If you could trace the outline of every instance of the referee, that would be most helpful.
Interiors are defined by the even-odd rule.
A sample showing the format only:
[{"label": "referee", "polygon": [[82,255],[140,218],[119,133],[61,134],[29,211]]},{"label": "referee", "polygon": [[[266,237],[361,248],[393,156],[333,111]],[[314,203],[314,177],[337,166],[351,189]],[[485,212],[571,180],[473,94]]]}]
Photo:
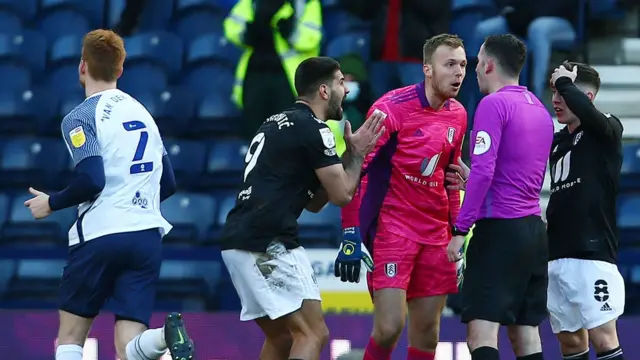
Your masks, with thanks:
[{"label": "referee", "polygon": [[500,324],[508,326],[513,348],[519,360],[543,360],[538,326],[546,317],[548,243],[539,202],[554,131],[553,120],[539,99],[524,87],[518,85],[518,79],[526,57],[526,46],[513,35],[489,36],[479,50],[477,72],[480,90],[487,94],[478,105],[474,119],[472,139],[475,143],[471,156],[471,168],[466,185],[466,195],[455,225],[448,251],[449,261],[460,261],[464,238],[475,223],[474,233],[466,253],[467,265],[461,290],[463,307],[461,318],[467,325],[468,342],[472,360],[500,360],[497,344]]},{"label": "referee", "polygon": [[601,86],[598,71],[585,64],[564,62],[552,75],[553,105],[559,122],[566,125],[562,130],[555,134],[550,160],[551,170],[551,194],[547,210],[548,231],[550,260],[548,266],[549,275],[548,306],[552,331],[556,333],[565,359],[584,360],[589,359],[589,339],[593,345],[599,359],[614,360],[623,359],[616,329],[616,320],[623,313],[625,304],[625,289],[623,279],[616,265],[618,249],[618,234],[616,222],[616,201],[622,161],[622,123],[614,116],[599,112],[592,102]]}]

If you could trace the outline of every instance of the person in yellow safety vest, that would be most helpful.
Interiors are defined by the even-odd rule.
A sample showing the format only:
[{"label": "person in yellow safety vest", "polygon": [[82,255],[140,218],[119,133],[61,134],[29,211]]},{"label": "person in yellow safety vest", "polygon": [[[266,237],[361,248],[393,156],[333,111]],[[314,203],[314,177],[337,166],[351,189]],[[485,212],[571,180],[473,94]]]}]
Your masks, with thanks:
[{"label": "person in yellow safety vest", "polygon": [[305,59],[319,55],[322,36],[322,10],[320,0],[239,0],[224,21],[223,25],[226,38],[244,51],[237,65],[232,93],[232,100],[244,113],[245,135],[251,137],[265,119],[288,108],[297,96],[295,91],[294,76],[298,65]]}]

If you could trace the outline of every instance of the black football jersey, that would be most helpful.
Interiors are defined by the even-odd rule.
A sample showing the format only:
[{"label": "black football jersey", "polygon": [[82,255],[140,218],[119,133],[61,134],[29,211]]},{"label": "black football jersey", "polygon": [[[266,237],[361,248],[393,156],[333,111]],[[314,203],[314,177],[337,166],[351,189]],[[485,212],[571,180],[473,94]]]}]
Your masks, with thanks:
[{"label": "black football jersey", "polygon": [[568,78],[561,78],[556,83],[556,87],[573,113],[580,119],[580,124],[571,134],[566,128],[555,134],[550,157],[551,193],[547,209],[548,233],[550,260],[562,258],[574,258],[605,261],[612,263],[617,262],[618,244],[618,231],[616,221],[616,199],[618,194],[619,180],[622,163],[622,136],[623,128],[619,119],[612,115],[599,112],[584,94]]},{"label": "black football jersey", "polygon": [[297,219],[321,185],[315,173],[316,169],[341,163],[336,151],[334,135],[324,121],[318,119],[307,105],[297,102],[293,107],[283,112],[272,116],[263,123],[250,143],[245,159],[245,167],[243,175],[243,183],[237,197],[235,206],[229,213],[220,238],[223,249],[237,249],[260,252],[264,252],[269,244],[274,241],[283,242],[287,248],[299,247]]}]

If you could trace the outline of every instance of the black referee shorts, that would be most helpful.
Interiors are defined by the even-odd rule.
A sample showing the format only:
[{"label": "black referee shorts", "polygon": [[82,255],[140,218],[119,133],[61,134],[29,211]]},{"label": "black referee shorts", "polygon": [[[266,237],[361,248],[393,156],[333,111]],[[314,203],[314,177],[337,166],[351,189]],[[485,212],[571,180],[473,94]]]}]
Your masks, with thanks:
[{"label": "black referee shorts", "polygon": [[467,323],[473,320],[485,320],[506,325],[516,325],[537,326],[547,317],[548,245],[545,225],[539,216],[528,216],[523,218],[509,219],[481,219],[476,224],[466,254],[466,269],[461,290],[463,306],[462,322]]}]

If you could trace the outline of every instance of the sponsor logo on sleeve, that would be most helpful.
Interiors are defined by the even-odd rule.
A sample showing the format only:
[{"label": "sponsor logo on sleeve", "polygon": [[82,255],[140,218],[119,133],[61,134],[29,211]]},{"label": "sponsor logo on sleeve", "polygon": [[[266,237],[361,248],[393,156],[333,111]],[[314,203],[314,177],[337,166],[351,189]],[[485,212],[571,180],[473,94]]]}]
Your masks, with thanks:
[{"label": "sponsor logo on sleeve", "polygon": [[69,134],[72,146],[76,148],[80,148],[82,146],[86,143],[86,137],[82,126],[78,126],[70,131]]},{"label": "sponsor logo on sleeve", "polygon": [[327,127],[319,129],[319,130],[324,146],[328,149],[330,149],[335,148],[336,144],[334,136],[331,130]]},{"label": "sponsor logo on sleeve", "polygon": [[483,131],[479,131],[476,136],[474,149],[473,152],[474,155],[481,155],[485,153],[490,149],[491,145],[491,138],[487,132]]}]

